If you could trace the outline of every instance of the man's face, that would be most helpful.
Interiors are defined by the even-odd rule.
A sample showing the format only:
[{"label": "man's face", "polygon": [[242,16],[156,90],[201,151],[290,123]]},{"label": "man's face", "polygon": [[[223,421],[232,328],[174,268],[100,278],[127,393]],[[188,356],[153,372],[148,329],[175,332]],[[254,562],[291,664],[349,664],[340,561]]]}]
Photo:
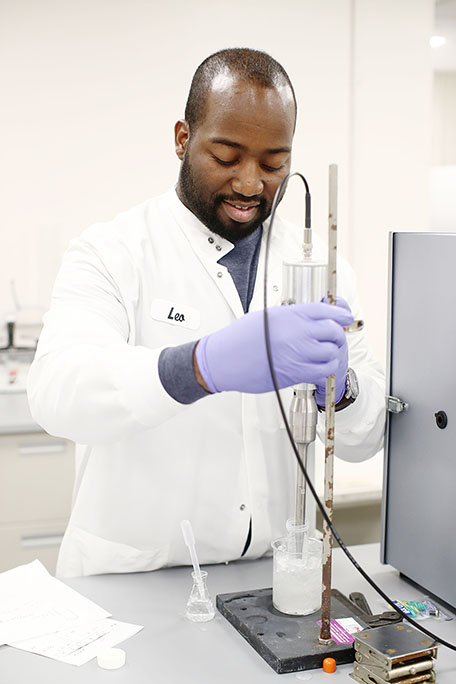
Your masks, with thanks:
[{"label": "man's face", "polygon": [[269,215],[276,190],[285,176],[290,172],[291,150],[295,119],[295,109],[290,88],[285,87],[280,89],[265,88],[239,79],[229,74],[220,79],[215,79],[206,103],[204,119],[190,135],[187,123],[181,120],[175,126],[176,152],[182,162],[177,191],[182,202],[213,232],[231,241],[236,241],[252,233]]}]

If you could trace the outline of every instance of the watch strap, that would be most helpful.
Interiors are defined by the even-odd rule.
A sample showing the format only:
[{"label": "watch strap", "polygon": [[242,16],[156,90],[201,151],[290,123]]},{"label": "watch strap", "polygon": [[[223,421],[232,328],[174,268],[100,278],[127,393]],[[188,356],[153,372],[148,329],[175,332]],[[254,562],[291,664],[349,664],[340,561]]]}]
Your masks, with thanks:
[{"label": "watch strap", "polygon": [[[355,402],[359,392],[357,379],[354,370],[350,367],[347,371],[346,380],[346,389],[342,397],[336,405],[335,403],[335,412],[337,412],[344,409],[350,405]],[[317,405],[318,411],[323,413],[325,410],[325,406]]]}]

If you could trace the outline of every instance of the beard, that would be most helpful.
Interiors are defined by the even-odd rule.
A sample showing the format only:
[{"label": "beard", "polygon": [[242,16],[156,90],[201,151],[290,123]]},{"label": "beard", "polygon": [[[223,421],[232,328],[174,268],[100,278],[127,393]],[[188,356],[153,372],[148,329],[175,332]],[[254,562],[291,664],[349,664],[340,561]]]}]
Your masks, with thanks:
[{"label": "beard", "polygon": [[232,202],[241,201],[248,202],[251,198],[240,195],[228,195],[216,194],[211,201],[203,196],[204,188],[202,184],[198,185],[195,180],[187,148],[187,152],[182,162],[179,177],[179,187],[181,199],[186,206],[210,231],[231,242],[235,242],[252,234],[270,215],[271,208],[264,197],[254,197],[255,201],[259,203],[256,218],[248,223],[239,223],[228,217],[223,222],[219,217],[218,211],[223,201],[227,200]]}]

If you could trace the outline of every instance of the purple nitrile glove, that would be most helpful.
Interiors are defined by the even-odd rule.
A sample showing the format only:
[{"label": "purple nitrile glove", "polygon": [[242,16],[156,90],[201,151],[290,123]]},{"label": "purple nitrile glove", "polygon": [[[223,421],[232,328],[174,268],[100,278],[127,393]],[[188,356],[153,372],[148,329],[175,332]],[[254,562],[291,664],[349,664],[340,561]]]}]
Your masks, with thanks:
[{"label": "purple nitrile glove", "polygon": [[[339,347],[338,358],[338,366],[335,375],[335,404],[337,404],[342,398],[345,392],[346,386],[346,378],[348,367],[348,346],[345,338],[342,347]],[[326,400],[326,382],[321,385],[316,383],[315,401],[320,406],[325,406]],[[351,313],[350,305],[341,297],[336,297],[337,307],[340,307]]]},{"label": "purple nitrile glove", "polygon": [[[346,342],[343,326],[353,323],[353,315],[344,308],[323,303],[312,303],[268,308],[268,316],[273,361],[279,389],[303,382],[313,383],[318,387],[324,387],[327,376],[338,372],[340,363],[339,358]],[[200,373],[212,393],[230,390],[252,393],[261,393],[274,390],[267,357],[264,328],[264,311],[256,311],[247,314],[227,326],[201,339],[196,346],[196,359]]]},{"label": "purple nitrile glove", "polygon": [[[345,309],[351,313],[351,309],[348,303],[344,298],[337,296],[336,299],[336,305],[340,307]],[[327,303],[328,297],[324,297],[321,301]]]}]

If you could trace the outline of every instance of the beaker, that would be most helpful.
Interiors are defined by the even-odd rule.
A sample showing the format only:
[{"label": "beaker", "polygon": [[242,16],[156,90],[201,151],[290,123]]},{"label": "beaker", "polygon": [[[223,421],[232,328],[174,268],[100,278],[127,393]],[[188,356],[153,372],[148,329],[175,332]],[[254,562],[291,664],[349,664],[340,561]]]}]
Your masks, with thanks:
[{"label": "beaker", "polygon": [[305,537],[303,546],[297,546],[296,537],[291,535],[277,539],[272,542],[273,554],[273,606],[281,612],[292,615],[308,615],[318,610],[321,606],[321,595],[322,591],[321,580],[322,552],[322,542],[316,539]]},{"label": "beaker", "polygon": [[200,580],[197,576],[195,572],[192,572],[193,584],[186,608],[186,617],[193,622],[204,622],[213,619],[215,615],[214,607],[207,587],[206,580],[208,575],[207,571],[200,571]]}]

